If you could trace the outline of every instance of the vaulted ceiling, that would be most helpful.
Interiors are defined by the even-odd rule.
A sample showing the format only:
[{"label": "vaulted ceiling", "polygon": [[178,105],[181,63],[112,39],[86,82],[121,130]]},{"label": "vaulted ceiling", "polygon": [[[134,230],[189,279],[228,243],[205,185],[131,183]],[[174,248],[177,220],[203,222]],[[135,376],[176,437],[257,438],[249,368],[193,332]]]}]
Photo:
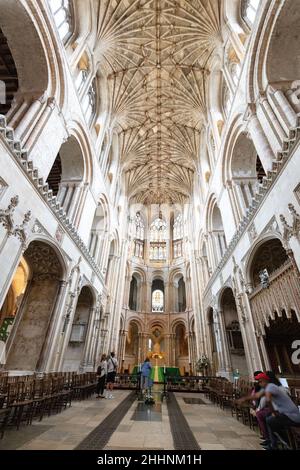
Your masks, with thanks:
[{"label": "vaulted ceiling", "polygon": [[191,194],[196,161],[199,157],[200,137],[201,129],[207,118],[207,81],[212,57],[222,44],[221,33],[221,0],[94,0],[97,14],[97,32],[95,56],[101,70],[108,78],[109,101],[111,108],[111,126],[119,135],[120,154],[122,169],[126,181],[128,197],[137,202],[146,203],[183,202]]}]

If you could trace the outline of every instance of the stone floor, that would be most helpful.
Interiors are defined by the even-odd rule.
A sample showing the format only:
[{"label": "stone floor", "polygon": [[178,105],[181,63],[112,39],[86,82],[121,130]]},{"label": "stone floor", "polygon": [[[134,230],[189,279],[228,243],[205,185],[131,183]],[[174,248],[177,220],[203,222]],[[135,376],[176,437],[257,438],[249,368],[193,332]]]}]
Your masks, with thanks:
[{"label": "stone floor", "polygon": [[[0,443],[0,450],[8,449],[29,450],[70,450],[75,448],[92,430],[96,428],[130,392],[124,391],[115,391],[113,400],[97,400],[93,398],[80,402],[74,402],[70,408],[60,414],[46,418],[40,423],[35,421],[31,426],[21,427],[19,431],[9,429]],[[260,449],[258,435],[231,416],[230,412],[221,410],[212,404],[201,395],[204,404],[189,404],[184,401],[184,397],[192,397],[186,393],[177,393],[176,397],[182,411],[201,449],[206,450],[249,450]],[[139,449],[170,450],[174,448],[167,407],[164,401],[161,405],[158,391],[155,396],[156,400],[155,406],[146,406],[142,403],[134,402],[107,443],[105,449],[110,450]]]}]

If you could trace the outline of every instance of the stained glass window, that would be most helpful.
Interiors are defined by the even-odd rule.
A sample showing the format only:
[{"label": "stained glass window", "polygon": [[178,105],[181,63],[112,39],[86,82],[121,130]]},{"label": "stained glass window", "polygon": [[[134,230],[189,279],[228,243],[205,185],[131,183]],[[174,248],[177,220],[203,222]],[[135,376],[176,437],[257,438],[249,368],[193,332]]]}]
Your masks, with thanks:
[{"label": "stained glass window", "polygon": [[167,237],[167,226],[166,222],[162,219],[160,218],[156,218],[151,225],[150,230],[150,241],[155,242],[159,242],[166,241]]},{"label": "stained glass window", "polygon": [[152,312],[163,312],[164,310],[164,294],[162,290],[157,289],[153,291],[152,296]]}]

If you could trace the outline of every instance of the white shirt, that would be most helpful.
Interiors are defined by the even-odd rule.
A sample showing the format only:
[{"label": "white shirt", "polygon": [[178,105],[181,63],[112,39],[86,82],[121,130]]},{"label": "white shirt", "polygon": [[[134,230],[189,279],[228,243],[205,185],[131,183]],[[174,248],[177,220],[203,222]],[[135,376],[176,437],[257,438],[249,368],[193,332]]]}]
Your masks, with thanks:
[{"label": "white shirt", "polygon": [[109,357],[109,359],[107,361],[107,372],[110,373],[116,371],[118,363],[116,358]]},{"label": "white shirt", "polygon": [[101,362],[100,365],[101,370],[100,377],[104,377],[102,376],[107,375],[107,361],[105,360]]}]

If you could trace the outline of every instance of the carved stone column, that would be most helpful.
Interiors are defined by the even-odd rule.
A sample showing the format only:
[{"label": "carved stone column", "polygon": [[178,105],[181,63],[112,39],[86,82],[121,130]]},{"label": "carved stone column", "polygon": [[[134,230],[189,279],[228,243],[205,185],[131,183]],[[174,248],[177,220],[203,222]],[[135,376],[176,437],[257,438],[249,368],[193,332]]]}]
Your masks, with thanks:
[{"label": "carved stone column", "polygon": [[52,318],[53,320],[46,337],[46,342],[42,356],[39,362],[39,371],[44,372],[50,372],[55,370],[52,366],[55,361],[55,352],[59,342],[60,336],[61,314],[64,308],[68,292],[66,280],[60,282],[59,290],[55,307]]},{"label": "carved stone column", "polygon": [[285,116],[289,126],[292,127],[296,127],[297,123],[297,117],[296,113],[287,99],[282,90],[279,89],[274,91],[274,96],[284,115]]},{"label": "carved stone column", "polygon": [[255,112],[251,112],[250,117],[248,122],[248,126],[251,137],[262,164],[265,171],[267,174],[267,171],[272,169],[272,165],[274,157],[274,154],[272,150],[258,118]]},{"label": "carved stone column", "polygon": [[93,371],[92,355],[93,341],[93,340],[95,325],[96,309],[95,307],[90,309],[88,324],[85,340],[84,350],[83,353],[81,362],[81,366],[84,371]]},{"label": "carved stone column", "polygon": [[215,322],[217,326],[217,330],[219,335],[221,350],[220,349],[221,354],[221,358],[222,360],[220,364],[222,364],[222,368],[227,376],[228,375],[232,372],[232,369],[230,356],[225,326],[223,312],[222,310],[219,310],[215,313],[217,313],[215,317]]},{"label": "carved stone column", "polygon": [[236,197],[233,190],[232,181],[227,181],[226,184],[227,190],[228,192],[234,218],[235,224],[237,226],[240,220],[240,216],[239,209],[237,204]]}]

